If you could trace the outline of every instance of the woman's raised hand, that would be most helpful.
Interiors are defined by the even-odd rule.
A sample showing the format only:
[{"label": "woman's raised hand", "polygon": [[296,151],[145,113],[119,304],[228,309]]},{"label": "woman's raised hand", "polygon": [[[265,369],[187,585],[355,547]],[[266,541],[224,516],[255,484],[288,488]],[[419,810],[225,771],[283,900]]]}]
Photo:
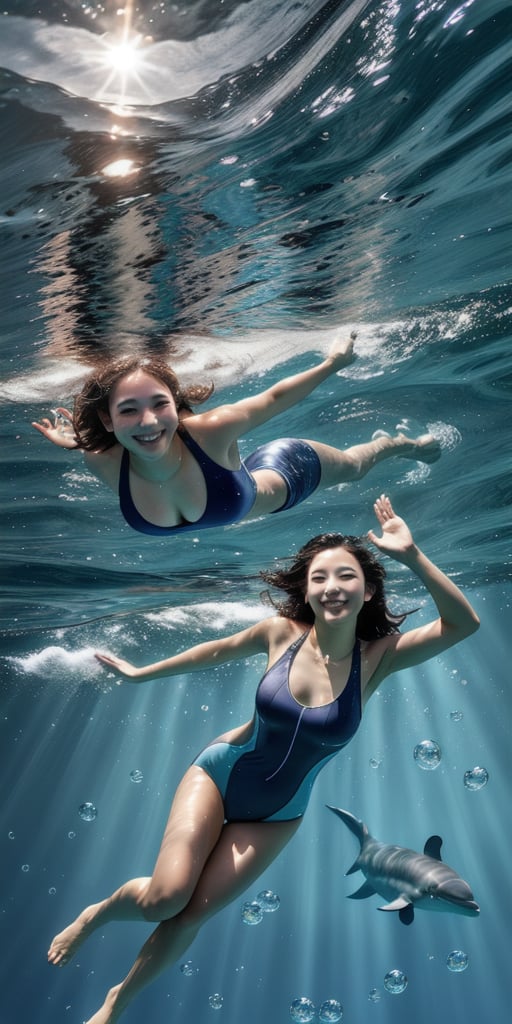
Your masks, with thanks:
[{"label": "woman's raised hand", "polygon": [[36,429],[54,444],[62,448],[73,449],[77,447],[77,439],[74,430],[72,413],[67,409],[62,407],[58,407],[51,412],[55,415],[53,424],[48,418],[44,418],[41,422],[32,422],[32,426]]},{"label": "woman's raised hand", "polygon": [[368,539],[382,552],[400,560],[415,548],[412,534],[405,521],[394,512],[390,499],[385,495],[381,495],[374,504],[375,514],[383,532],[380,537],[372,530],[368,531]]},{"label": "woman's raised hand", "polygon": [[353,362],[355,357],[354,352],[354,345],[357,335],[356,331],[352,331],[348,339],[344,332],[331,344],[328,355],[334,364],[336,370],[343,368]]}]

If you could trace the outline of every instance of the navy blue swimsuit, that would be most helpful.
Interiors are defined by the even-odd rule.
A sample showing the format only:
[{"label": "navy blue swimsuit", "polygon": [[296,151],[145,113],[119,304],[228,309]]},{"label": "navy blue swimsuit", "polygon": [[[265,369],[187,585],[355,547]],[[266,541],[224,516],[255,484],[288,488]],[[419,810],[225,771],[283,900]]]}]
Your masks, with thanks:
[{"label": "navy blue swimsuit", "polygon": [[242,744],[231,744],[224,741],[215,741],[203,750],[193,763],[203,768],[215,782],[223,798],[226,821],[272,821],[297,819],[304,814],[315,779],[323,766],[348,743],[357,730],[361,719],[360,648],[357,640],[354,648],[349,679],[342,693],[330,703],[317,707],[305,707],[293,697],[289,685],[289,674],[294,657],[308,635],[308,631],[299,637],[264,675],[257,690],[255,711],[250,738]]},{"label": "navy blue swimsuit", "polygon": [[121,512],[128,525],[140,532],[150,535],[161,536],[181,532],[231,524],[247,517],[255,501],[258,492],[251,472],[260,469],[272,469],[280,474],[287,486],[287,499],[279,511],[290,508],[306,499],[316,488],[320,480],[320,463],[316,452],[307,442],[292,438],[281,439],[259,447],[243,462],[238,470],[226,469],[211,459],[190,435],[181,423],[178,434],[192,454],[201,469],[207,489],[207,501],[204,513],[196,522],[187,521],[170,527],[158,526],[145,519],[138,511],[131,496],[129,480],[129,451],[124,449],[122,455],[119,480],[119,499]]}]

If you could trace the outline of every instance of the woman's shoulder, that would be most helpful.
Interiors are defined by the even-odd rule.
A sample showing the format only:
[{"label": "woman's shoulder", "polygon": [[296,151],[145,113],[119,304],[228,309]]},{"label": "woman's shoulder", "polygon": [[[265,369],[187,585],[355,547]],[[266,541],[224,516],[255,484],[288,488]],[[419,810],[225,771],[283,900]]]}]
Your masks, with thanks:
[{"label": "woman's shoulder", "polygon": [[123,449],[120,444],[116,444],[107,450],[92,452],[84,451],[84,458],[87,468],[104,483],[116,490],[118,485],[120,467]]}]

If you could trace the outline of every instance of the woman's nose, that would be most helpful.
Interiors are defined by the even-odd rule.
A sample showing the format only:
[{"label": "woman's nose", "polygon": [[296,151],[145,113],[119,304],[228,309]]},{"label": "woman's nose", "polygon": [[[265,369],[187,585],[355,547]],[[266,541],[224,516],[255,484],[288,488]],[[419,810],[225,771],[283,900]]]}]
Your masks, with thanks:
[{"label": "woman's nose", "polygon": [[339,593],[340,589],[340,583],[336,580],[331,581],[327,581],[325,587],[325,592],[328,594]]},{"label": "woman's nose", "polygon": [[152,424],[156,422],[157,418],[156,414],[154,410],[149,408],[147,408],[142,411],[141,416],[141,423],[144,424],[149,423],[147,424]]}]

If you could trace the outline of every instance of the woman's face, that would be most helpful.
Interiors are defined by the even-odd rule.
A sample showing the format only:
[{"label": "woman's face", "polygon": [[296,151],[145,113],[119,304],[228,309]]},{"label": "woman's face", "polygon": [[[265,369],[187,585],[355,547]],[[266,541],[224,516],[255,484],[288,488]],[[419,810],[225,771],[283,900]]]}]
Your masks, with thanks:
[{"label": "woman's face", "polygon": [[100,417],[106,429],[113,432],[121,445],[141,458],[150,460],[161,458],[169,448],[179,423],[176,405],[172,393],[164,383],[143,370],[139,369],[121,378],[112,389],[109,401],[109,414],[100,413]]},{"label": "woman's face", "polygon": [[373,590],[367,586],[359,561],[351,552],[340,546],[326,549],[315,555],[309,566],[307,577],[307,584],[305,597],[317,619],[323,620],[327,625],[332,625],[358,615],[366,601],[371,599]]}]

